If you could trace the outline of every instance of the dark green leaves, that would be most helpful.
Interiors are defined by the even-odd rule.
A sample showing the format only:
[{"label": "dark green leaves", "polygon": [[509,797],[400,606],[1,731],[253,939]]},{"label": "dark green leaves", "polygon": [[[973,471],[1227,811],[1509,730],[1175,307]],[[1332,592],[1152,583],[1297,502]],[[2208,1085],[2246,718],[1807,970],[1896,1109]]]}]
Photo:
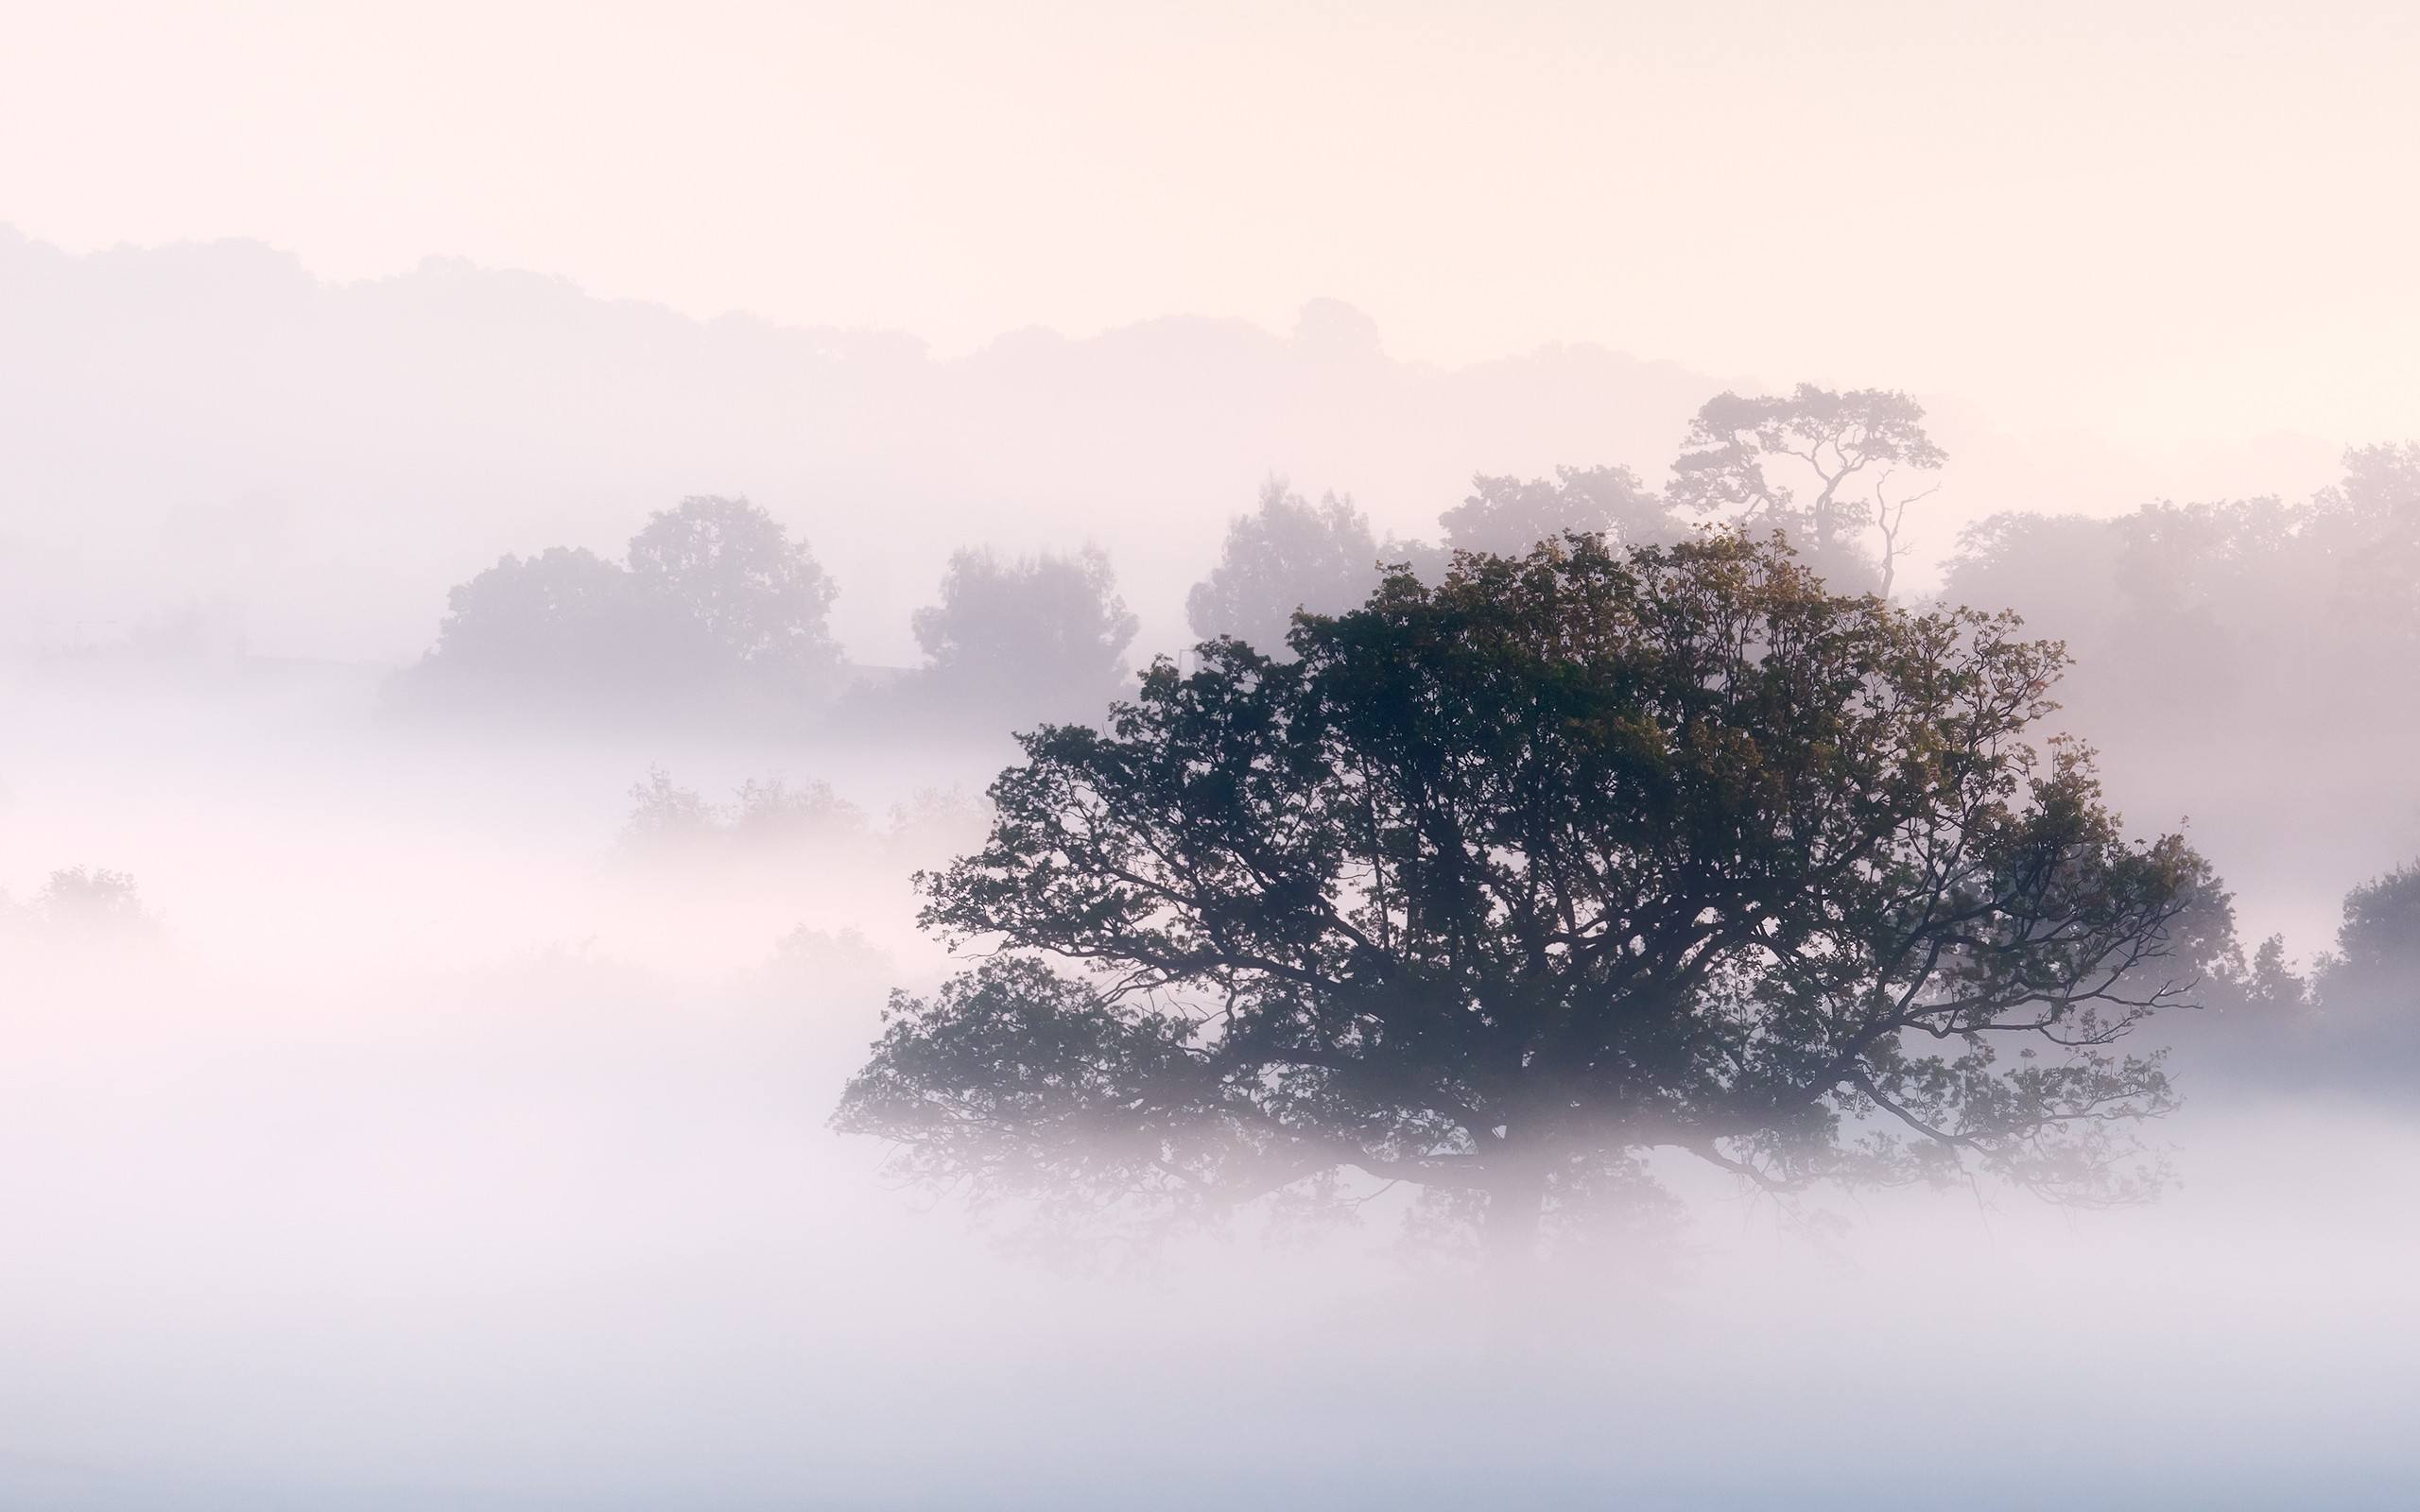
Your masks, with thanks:
[{"label": "dark green leaves", "polygon": [[[2129,845],[2076,747],[2041,765],[2028,741],[2065,654],[1979,613],[1908,614],[1872,596],[1835,596],[1780,549],[1727,537],[1625,552],[1580,536],[1519,558],[1466,557],[1435,587],[1399,574],[1351,614],[1300,619],[1285,663],[1234,642],[1205,643],[1191,675],[1161,663],[1101,730],[1045,728],[992,790],[999,819],[987,846],[925,882],[928,926],[1012,954],[894,1026],[845,1116],[943,1167],[982,1172],[964,1129],[1022,1130],[1025,1169],[1097,1172],[1097,1160],[1205,1190],[1248,1191],[1340,1165],[1427,1182],[1536,1194],[1541,1173],[1675,1144],[1777,1184],[1819,1175],[1908,1176],[1919,1148],[1948,1152],[2068,1195],[2109,1166],[2105,1129],[2168,1106],[2157,1070],[2109,1049],[2190,977],[2169,930],[2187,903],[2218,898],[2205,866],[2177,839]],[[2050,1054],[2004,1071],[1993,1046],[2020,1038]],[[1089,976],[1097,989],[1043,971],[1045,956]],[[918,1124],[942,1107],[972,1122]]]}]

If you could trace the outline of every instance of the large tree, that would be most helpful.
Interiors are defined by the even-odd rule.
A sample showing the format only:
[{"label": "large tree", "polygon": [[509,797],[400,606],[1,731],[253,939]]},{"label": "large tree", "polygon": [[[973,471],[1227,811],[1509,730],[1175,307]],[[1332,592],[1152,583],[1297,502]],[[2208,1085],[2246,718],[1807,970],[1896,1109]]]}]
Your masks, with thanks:
[{"label": "large tree", "polygon": [[1700,408],[1674,466],[1673,500],[1685,507],[1721,518],[1744,530],[1786,529],[1815,568],[1843,588],[1874,583],[1886,597],[1893,585],[1908,507],[1938,487],[1926,479],[1945,464],[1947,456],[1924,429],[1924,409],[1904,393],[1875,389],[1835,391],[1800,384],[1789,397],[1720,394]]},{"label": "large tree", "polygon": [[1436,586],[1398,573],[1357,611],[1299,620],[1287,662],[1229,640],[1203,644],[1191,675],[1160,662],[1103,728],[1043,728],[991,790],[998,816],[986,846],[922,882],[925,923],[989,958],[930,999],[895,998],[889,1028],[836,1115],[839,1127],[890,1137],[918,1173],[1073,1198],[1216,1203],[1351,1170],[1483,1196],[1490,1232],[1525,1248],[1540,1220],[1668,1146],[1778,1189],[1825,1177],[1902,1180],[1974,1162],[2054,1196],[2105,1200],[2139,1190],[2122,1125],[2170,1106],[2157,1055],[2126,1055],[2129,1032],[2181,993],[2223,904],[2202,860],[2176,836],[2129,843],[2078,747],[2029,746],[2063,653],[1970,610],[1912,615],[1868,596],[1835,595],[1781,548],[1725,537],[1623,552],[1582,536],[1512,558],[1464,556]]}]

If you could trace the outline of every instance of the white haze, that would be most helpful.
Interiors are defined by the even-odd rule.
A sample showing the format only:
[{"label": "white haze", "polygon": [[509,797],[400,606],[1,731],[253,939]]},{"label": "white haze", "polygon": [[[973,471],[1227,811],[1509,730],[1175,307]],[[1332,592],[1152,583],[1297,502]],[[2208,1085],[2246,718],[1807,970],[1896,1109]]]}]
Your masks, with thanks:
[{"label": "white haze", "polygon": [[[2420,1132],[2385,1108],[2229,1091],[2159,1128],[2184,1180],[2152,1208],[2078,1214],[1989,1189],[1815,1201],[1792,1212],[1684,1170],[1685,1227],[1628,1260],[1592,1259],[1512,1302],[1467,1276],[1406,1260],[1381,1219],[1291,1248],[1238,1231],[1192,1243],[1133,1277],[1073,1274],[1011,1249],[953,1204],[893,1188],[874,1148],[822,1127],[890,985],[929,985],[946,962],[913,932],[904,873],[947,834],[885,836],[882,813],[920,789],[978,780],[996,755],[825,759],[821,775],[874,817],[862,840],[708,867],[634,857],[616,842],[631,781],[653,759],[708,789],[769,767],[763,749],[402,731],[333,696],[93,687],[30,676],[10,689],[0,847],[21,899],[51,865],[103,864],[135,873],[164,929],[154,943],[38,947],[11,959],[1,1074],[0,1503],[40,1507],[1362,1506],[1920,1507],[2394,1505],[2411,1474],[2409,1360],[2420,1333],[2407,1264],[2420,1224],[2393,1193]],[[776,943],[796,925],[863,938],[780,964]]]},{"label": "white haze", "polygon": [[[0,1509],[596,1512],[667,1508],[1915,1509],[2408,1507],[2420,1476],[2412,1036],[2398,1023],[2317,1072],[2204,1019],[2180,1036],[2181,1114],[2150,1129],[2178,1181],[2149,1207],[2078,1212],[1988,1185],[1776,1203],[1680,1164],[1675,1230],[1545,1267],[1528,1296],[1398,1245],[1392,1194],[1345,1229],[1293,1239],[1255,1217],[1106,1274],[1016,1247],[1012,1228],[886,1177],[881,1147],[825,1126],[893,988],[928,989],[956,966],[915,927],[910,872],[950,858],[1007,733],[823,727],[749,738],[675,724],[406,719],[389,680],[431,647],[448,592],[510,554],[622,543],[684,495],[747,495],[806,543],[840,589],[831,626],[859,670],[902,667],[952,552],[1104,549],[1141,627],[1132,660],[1185,644],[1184,598],[1270,474],[1354,498],[1382,536],[1430,538],[1473,477],[1618,462],[1657,487],[1695,409],[1723,388],[1909,387],[1951,461],[1917,518],[1903,591],[1938,587],[1963,526],[2001,510],[2113,517],[2152,501],[2310,495],[2351,446],[2420,435],[2410,143],[2420,136],[2411,8],[2129,0],[2086,6],[1117,5],[91,4],[0,3]],[[2237,894],[2248,941],[2278,929],[2296,963],[2327,949],[2346,888],[2420,855],[2410,644],[2227,691],[2220,649],[2103,688],[2110,798],[2140,833],[2183,820]],[[787,849],[647,853],[621,833],[648,769],[718,799],[752,778],[829,782],[863,823]],[[157,928],[84,937],[13,927],[55,870],[127,872]],[[2282,628],[2217,606],[2215,628],[2261,643]]]},{"label": "white haze", "polygon": [[[1390,356],[1383,330],[1345,303],[1313,301],[1288,332],[1230,320],[1163,318],[1080,340],[1028,329],[945,361],[898,333],[787,328],[736,316],[702,322],[653,305],[594,300],[562,280],[436,260],[398,278],[336,284],[257,243],[185,245],[75,256],[0,228],[0,649],[105,644],[182,620],[260,655],[397,662],[428,646],[446,590],[509,553],[572,544],[612,556],[648,514],[692,493],[746,494],[804,538],[842,587],[833,627],[861,662],[909,662],[908,612],[928,599],[952,549],[988,541],[1011,552],[1101,544],[1144,622],[1143,649],[1184,644],[1183,592],[1217,556],[1221,531],[1273,471],[1308,494],[1349,493],[1383,533],[1430,538],[1476,472],[1549,475],[1558,464],[1622,463],[1659,486],[1691,414],[1720,388],[1888,383],[1869,372],[1705,373],[1591,345],[1556,346],[1450,369]],[[2305,493],[2332,478],[2342,448],[2393,436],[2265,434],[2182,458],[2143,457],[2085,433],[2012,434],[1958,395],[1926,395],[1929,425],[1954,461],[1938,504],[1911,522],[1921,583],[1968,522],[2001,508],[2114,513],[2150,499]]]}]

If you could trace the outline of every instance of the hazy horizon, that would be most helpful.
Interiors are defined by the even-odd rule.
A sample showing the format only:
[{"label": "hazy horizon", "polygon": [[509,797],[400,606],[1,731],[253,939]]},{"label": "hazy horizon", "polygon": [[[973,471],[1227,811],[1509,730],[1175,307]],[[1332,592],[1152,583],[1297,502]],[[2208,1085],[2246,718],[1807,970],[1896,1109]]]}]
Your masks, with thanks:
[{"label": "hazy horizon", "polygon": [[701,318],[744,309],[782,322],[909,329],[952,355],[1030,323],[1085,335],[1177,310],[1280,327],[1305,299],[1327,295],[1369,311],[1404,356],[1456,363],[1576,339],[1782,382],[1863,383],[1968,394],[2019,429],[2085,424],[2142,446],[2197,445],[2275,428],[2386,432],[2420,400],[2409,362],[2420,308],[2401,273],[2416,214],[2382,185],[2420,119],[2397,71],[2416,41],[2409,8],[2357,2],[2297,10],[2159,0],[2001,9],[1866,2],[1709,13],[1644,5],[1221,7],[709,4],[670,16],[643,6],[424,5],[360,27],[343,11],[266,3],[195,8],[138,2],[25,9],[0,73],[0,216],[69,249],[260,236],[337,281],[400,273],[431,252],[567,275],[606,299],[648,299]]},{"label": "hazy horizon", "polygon": [[0,3],[0,1504],[42,1511],[1256,1508],[1904,1512],[2400,1507],[2412,1500],[2420,1224],[2392,1194],[2420,1134],[2420,9],[2175,0],[2032,4],[824,0]]},{"label": "hazy horizon", "polygon": [[[597,298],[562,275],[429,256],[403,274],[342,282],[320,278],[297,255],[244,236],[73,254],[0,221],[0,318],[15,336],[0,352],[0,388],[21,397],[0,421],[17,462],[0,492],[0,527],[17,534],[20,579],[16,641],[107,642],[200,604],[258,651],[293,656],[317,642],[345,658],[403,664],[426,646],[445,589],[505,552],[614,545],[648,512],[698,492],[747,494],[803,533],[841,581],[836,625],[862,662],[910,662],[906,621],[952,548],[988,543],[1014,552],[1103,546],[1144,617],[1142,648],[1173,653],[1192,641],[1173,610],[1267,476],[1353,497],[1385,533],[1424,538],[1479,472],[1548,476],[1558,465],[1623,464],[1657,487],[1691,410],[1719,390],[1783,391],[1810,375],[1727,376],[1590,342],[1553,344],[1453,366],[1396,358],[1373,318],[1337,299],[1310,299],[1285,326],[1170,314],[1080,338],[1025,325],[962,355],[942,356],[901,332],[787,325],[747,316],[700,320],[650,301]],[[2260,433],[2164,457],[2081,429],[2020,434],[1968,397],[1918,392],[1952,460],[1939,499],[1912,524],[1907,584],[1933,586],[1963,526],[2000,510],[2112,516],[2156,500],[2305,495],[2336,476],[2343,451],[2394,435]],[[395,597],[308,598],[307,563],[377,551]],[[895,542],[852,502],[870,494],[917,502],[954,536]],[[409,522],[430,511],[460,521],[474,548],[449,551]],[[112,449],[89,424],[101,414],[153,437],[139,449]]]}]

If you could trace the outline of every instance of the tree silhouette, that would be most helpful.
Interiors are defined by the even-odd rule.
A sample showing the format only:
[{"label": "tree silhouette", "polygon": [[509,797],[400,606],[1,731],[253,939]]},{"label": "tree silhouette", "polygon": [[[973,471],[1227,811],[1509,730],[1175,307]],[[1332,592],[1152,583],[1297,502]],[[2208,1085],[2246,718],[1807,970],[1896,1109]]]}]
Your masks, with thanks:
[{"label": "tree silhouette", "polygon": [[837,668],[840,653],[828,629],[827,615],[838,591],[802,541],[792,542],[781,523],[744,498],[692,496],[674,509],[656,512],[628,544],[629,569],[639,583],[681,607],[735,664],[755,671],[797,675],[812,680],[826,680]]},{"label": "tree silhouette", "polygon": [[[1745,530],[1786,528],[1816,570],[1844,587],[1874,580],[1886,597],[1893,584],[1907,507],[1934,491],[1935,485],[1915,485],[1906,474],[1936,472],[1947,458],[1922,427],[1924,409],[1903,393],[1874,389],[1839,392],[1802,384],[1788,398],[1720,394],[1701,406],[1674,468],[1673,499],[1686,508],[1721,515]],[[1863,544],[1869,534],[1880,537],[1880,551],[1869,559]]]},{"label": "tree silhouette", "polygon": [[1272,477],[1264,486],[1256,511],[1231,521],[1219,564],[1187,594],[1187,621],[1198,637],[1233,636],[1274,654],[1284,646],[1295,610],[1335,613],[1362,600],[1378,580],[1378,547],[1366,517],[1348,501],[1327,494],[1316,507],[1288,490],[1285,480]]},{"label": "tree silhouette", "polygon": [[714,648],[700,626],[663,597],[645,592],[627,570],[582,548],[554,547],[529,558],[510,555],[448,593],[448,610],[421,670],[445,678],[539,690],[578,698],[619,698],[655,695],[689,684],[712,666]]},{"label": "tree silhouette", "polygon": [[2420,862],[2386,873],[2347,892],[2335,949],[2316,964],[2314,994],[2332,1012],[2348,1017],[2403,1020],[2420,1000]]},{"label": "tree silhouette", "polygon": [[895,995],[887,1030],[835,1116],[839,1128],[890,1137],[910,1172],[1067,1201],[1219,1204],[1350,1171],[1483,1196],[1488,1232],[1512,1250],[1652,1148],[1676,1147],[1775,1189],[1821,1178],[1905,1180],[1975,1162],[2052,1196],[2115,1201],[2145,1190],[2121,1126],[2171,1104],[2157,1056],[2125,1056],[2121,1042],[2190,969],[2189,908],[2224,910],[2204,863],[2177,837],[2126,843],[2079,747],[2028,746],[2063,653],[1971,610],[1911,615],[1871,597],[1835,595],[1780,548],[1725,537],[1624,552],[1582,536],[1512,558],[1464,556],[1434,588],[1397,573],[1359,610],[1299,621],[1285,662],[1232,640],[1202,644],[1193,674],[1159,662],[1103,728],[1042,728],[990,791],[998,816],[983,848],[921,881],[925,926],[993,954],[929,1000]]},{"label": "tree silhouette", "polygon": [[653,515],[630,542],[628,567],[582,548],[555,547],[528,558],[511,555],[451,591],[436,644],[404,685],[423,696],[476,691],[504,696],[517,706],[573,706],[622,713],[670,707],[782,708],[834,688],[841,658],[826,622],[836,590],[803,542],[791,542],[784,526],[747,500],[697,496]]},{"label": "tree silhouette", "polygon": [[2420,442],[2353,448],[2344,455],[2345,479],[2314,500],[2312,542],[2338,565],[2333,617],[2356,631],[2408,644],[2420,637]]},{"label": "tree silhouette", "polygon": [[128,873],[110,869],[79,867],[51,871],[43,889],[31,901],[30,913],[35,921],[57,938],[95,942],[141,938],[156,935],[160,921],[141,902],[135,879]]},{"label": "tree silhouette", "polygon": [[1124,655],[1139,626],[1117,593],[1107,557],[1095,548],[1074,556],[1047,554],[1006,561],[987,549],[955,553],[942,580],[940,602],[914,611],[911,627],[927,659],[919,692],[946,704],[985,713],[1015,710],[1023,715],[1068,717],[1101,705],[1127,676]]},{"label": "tree silhouette", "polygon": [[1666,542],[1675,534],[1666,503],[1644,486],[1631,470],[1620,466],[1562,467],[1553,480],[1480,475],[1472,478],[1473,493],[1438,518],[1448,550],[1518,555],[1572,532],[1601,534],[1626,545]]},{"label": "tree silhouette", "polygon": [[[2420,731],[2411,699],[2379,696],[2381,658],[2408,657],[2420,631],[2420,449],[2380,445],[2347,452],[2342,480],[2302,500],[2263,497],[2201,502],[2152,501],[2115,518],[1997,514],[1967,527],[1946,570],[1945,593],[1956,601],[2010,606],[2075,652],[2080,668],[2065,697],[2132,766],[2193,764],[2213,741],[2223,741],[2239,767],[2273,761],[2290,766],[2312,791],[2348,795],[2395,781],[2397,759]],[[2308,731],[2324,727],[2334,738],[2314,745]]]}]

